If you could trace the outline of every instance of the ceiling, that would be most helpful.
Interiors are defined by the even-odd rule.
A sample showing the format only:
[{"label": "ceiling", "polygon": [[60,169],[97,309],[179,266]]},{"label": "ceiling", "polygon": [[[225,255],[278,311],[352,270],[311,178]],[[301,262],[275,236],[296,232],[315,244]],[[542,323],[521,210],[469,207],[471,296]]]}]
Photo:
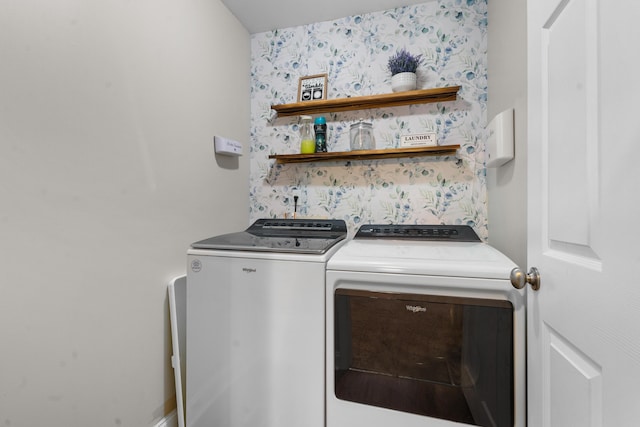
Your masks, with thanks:
[{"label": "ceiling", "polygon": [[431,0],[323,0],[314,2],[301,0],[221,0],[245,27],[251,34],[278,29],[286,28],[331,20],[359,14],[385,10],[403,6],[425,3]]}]

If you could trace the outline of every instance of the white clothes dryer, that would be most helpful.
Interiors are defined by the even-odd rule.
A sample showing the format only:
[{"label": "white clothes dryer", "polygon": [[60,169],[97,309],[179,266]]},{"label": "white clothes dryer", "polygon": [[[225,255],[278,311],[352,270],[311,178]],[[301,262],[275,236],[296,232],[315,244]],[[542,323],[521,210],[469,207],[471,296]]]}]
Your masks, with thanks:
[{"label": "white clothes dryer", "polygon": [[277,427],[290,426],[325,427],[324,391],[325,321],[324,317],[325,271],[327,261],[347,235],[346,223],[336,220],[279,220],[263,219],[257,221],[245,231],[219,236],[194,243],[188,251],[186,353],[186,423],[188,427]]},{"label": "white clothes dryer", "polygon": [[526,422],[525,312],[524,293],[510,285],[510,271],[517,266],[496,249],[481,241],[469,226],[385,225],[367,225],[360,228],[353,239],[342,246],[328,262],[326,303],[327,367],[326,371],[327,427],[358,425],[377,427],[400,425],[404,427],[451,426],[463,424],[486,426],[524,426]]}]

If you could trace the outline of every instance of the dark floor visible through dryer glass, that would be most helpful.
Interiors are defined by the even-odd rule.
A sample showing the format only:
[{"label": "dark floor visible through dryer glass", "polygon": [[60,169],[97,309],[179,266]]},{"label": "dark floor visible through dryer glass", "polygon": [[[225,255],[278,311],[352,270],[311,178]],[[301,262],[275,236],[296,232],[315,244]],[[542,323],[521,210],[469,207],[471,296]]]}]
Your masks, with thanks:
[{"label": "dark floor visible through dryer glass", "polygon": [[405,378],[399,378],[381,374],[349,370],[337,374],[336,394],[340,399],[417,414],[470,424],[475,424],[473,417],[469,409],[464,396],[459,386],[421,381]]}]

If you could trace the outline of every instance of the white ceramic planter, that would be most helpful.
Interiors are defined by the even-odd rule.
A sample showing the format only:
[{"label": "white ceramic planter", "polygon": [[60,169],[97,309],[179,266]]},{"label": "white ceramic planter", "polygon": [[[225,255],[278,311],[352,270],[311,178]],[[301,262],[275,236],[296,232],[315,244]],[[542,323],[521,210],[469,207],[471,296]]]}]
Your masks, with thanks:
[{"label": "white ceramic planter", "polygon": [[396,74],[391,77],[391,83],[393,92],[400,92],[404,91],[415,90],[417,81],[415,73],[411,72],[405,72]]}]

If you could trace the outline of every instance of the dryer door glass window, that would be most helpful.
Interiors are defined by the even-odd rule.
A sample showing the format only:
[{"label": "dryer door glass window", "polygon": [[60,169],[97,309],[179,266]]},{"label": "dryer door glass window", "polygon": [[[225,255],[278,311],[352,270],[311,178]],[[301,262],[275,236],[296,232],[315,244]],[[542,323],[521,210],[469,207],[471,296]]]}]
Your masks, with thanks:
[{"label": "dryer door glass window", "polygon": [[345,289],[335,291],[335,394],[338,399],[474,425],[513,426],[514,385],[513,364],[513,307],[509,301],[411,294],[379,293]]}]

